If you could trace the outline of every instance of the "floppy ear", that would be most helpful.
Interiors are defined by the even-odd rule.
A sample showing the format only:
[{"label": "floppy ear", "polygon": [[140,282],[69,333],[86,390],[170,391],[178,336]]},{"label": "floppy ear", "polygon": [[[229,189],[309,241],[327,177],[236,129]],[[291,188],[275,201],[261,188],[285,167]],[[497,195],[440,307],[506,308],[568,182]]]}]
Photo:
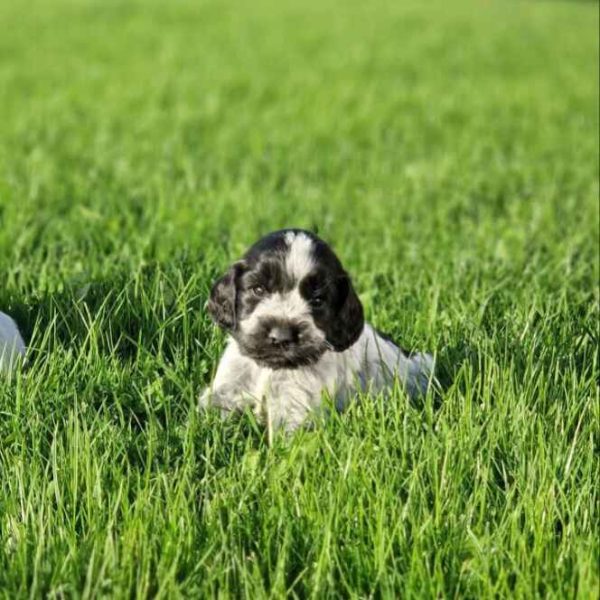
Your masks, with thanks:
[{"label": "floppy ear", "polygon": [[237,300],[237,289],[236,287],[237,279],[243,267],[243,263],[239,262],[233,264],[226,273],[215,282],[212,288],[206,308],[213,321],[222,328],[232,330],[236,328],[237,324],[236,306]]},{"label": "floppy ear", "polygon": [[335,308],[338,310],[333,314],[331,323],[326,338],[332,345],[335,351],[340,352],[345,350],[355,343],[362,332],[364,325],[363,307],[352,285],[352,283],[348,275],[344,274],[337,281],[336,299]]}]

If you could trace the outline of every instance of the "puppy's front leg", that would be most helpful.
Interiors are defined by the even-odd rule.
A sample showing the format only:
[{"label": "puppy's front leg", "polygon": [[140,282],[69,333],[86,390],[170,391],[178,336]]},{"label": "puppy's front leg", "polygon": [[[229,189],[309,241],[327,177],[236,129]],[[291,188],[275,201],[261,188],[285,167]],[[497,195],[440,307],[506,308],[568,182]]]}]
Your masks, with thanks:
[{"label": "puppy's front leg", "polygon": [[240,412],[252,404],[251,393],[251,385],[254,366],[253,362],[240,354],[237,344],[234,340],[230,340],[218,366],[214,380],[211,385],[204,390],[199,399],[199,408],[205,410],[212,406],[220,410],[222,417],[235,412]]},{"label": "puppy's front leg", "polygon": [[230,388],[229,385],[214,389],[209,387],[204,390],[199,399],[199,409],[206,410],[212,407],[219,410],[222,417],[226,417],[232,413],[241,412],[247,404],[244,400],[244,391],[237,388]]}]

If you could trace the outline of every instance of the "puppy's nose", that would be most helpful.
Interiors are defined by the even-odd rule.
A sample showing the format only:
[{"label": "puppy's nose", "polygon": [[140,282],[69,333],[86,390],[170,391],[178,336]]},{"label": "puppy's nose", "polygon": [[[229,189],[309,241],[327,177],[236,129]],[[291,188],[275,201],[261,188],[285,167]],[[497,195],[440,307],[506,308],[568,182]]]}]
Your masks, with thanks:
[{"label": "puppy's nose", "polygon": [[290,325],[284,324],[280,324],[271,328],[268,335],[269,339],[273,345],[286,345],[294,342],[297,340],[298,334],[297,329]]}]

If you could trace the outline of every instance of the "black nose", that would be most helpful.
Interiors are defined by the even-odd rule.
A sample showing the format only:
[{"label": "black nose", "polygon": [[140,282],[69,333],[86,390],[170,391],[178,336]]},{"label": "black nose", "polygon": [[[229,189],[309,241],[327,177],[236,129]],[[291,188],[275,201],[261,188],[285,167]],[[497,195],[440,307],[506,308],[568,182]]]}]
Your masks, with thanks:
[{"label": "black nose", "polygon": [[272,327],[268,334],[269,339],[273,345],[287,345],[296,342],[298,337],[298,330],[294,326],[287,324],[280,324]]}]

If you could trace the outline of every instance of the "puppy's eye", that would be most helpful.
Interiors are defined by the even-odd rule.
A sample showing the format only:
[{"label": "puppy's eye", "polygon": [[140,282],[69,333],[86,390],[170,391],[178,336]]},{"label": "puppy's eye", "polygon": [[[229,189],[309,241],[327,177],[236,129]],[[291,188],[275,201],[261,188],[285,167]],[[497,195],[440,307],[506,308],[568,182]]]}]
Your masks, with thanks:
[{"label": "puppy's eye", "polygon": [[324,301],[324,298],[320,296],[316,296],[311,299],[311,305],[315,307],[319,307],[323,305]]},{"label": "puppy's eye", "polygon": [[263,286],[257,285],[258,286],[253,286],[251,289],[252,293],[256,296],[263,296],[266,292],[265,288]]}]

